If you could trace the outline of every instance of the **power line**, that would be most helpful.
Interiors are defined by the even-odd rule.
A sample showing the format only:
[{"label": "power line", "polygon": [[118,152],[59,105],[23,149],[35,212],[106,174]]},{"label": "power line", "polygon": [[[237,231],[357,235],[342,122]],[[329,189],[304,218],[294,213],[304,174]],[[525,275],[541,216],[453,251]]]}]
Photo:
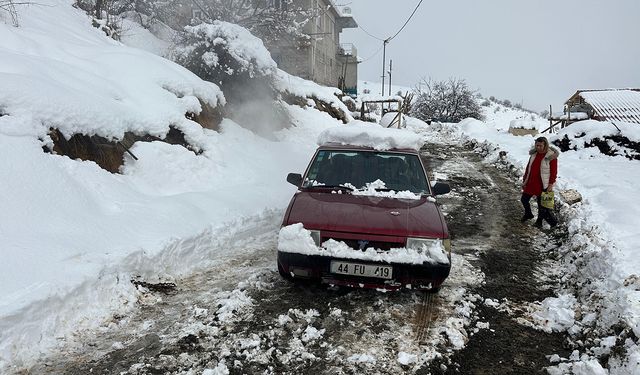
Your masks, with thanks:
[{"label": "power line", "polygon": [[396,33],[396,34],[386,40],[387,42],[392,40],[393,39],[404,29],[416,12],[420,6],[422,4],[423,0],[420,0],[414,10],[409,17],[405,22],[401,28]]},{"label": "power line", "polygon": [[383,39],[376,36],[370,33],[360,25],[358,25],[358,28],[364,32],[364,33],[373,38],[379,41],[383,41]]},{"label": "power line", "polygon": [[381,51],[383,47],[381,47],[383,46],[379,47],[377,51],[373,54],[367,58],[359,62],[360,63],[366,62],[367,61],[378,55],[380,51]]}]

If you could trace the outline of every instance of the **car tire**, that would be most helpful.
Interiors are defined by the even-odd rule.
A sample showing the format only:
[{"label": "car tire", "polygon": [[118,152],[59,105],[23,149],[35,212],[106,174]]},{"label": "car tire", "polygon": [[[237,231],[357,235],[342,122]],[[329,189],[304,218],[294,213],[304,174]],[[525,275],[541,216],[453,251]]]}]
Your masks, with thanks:
[{"label": "car tire", "polygon": [[426,290],[426,293],[431,294],[437,294],[440,290],[440,286],[439,286],[437,287],[436,287],[429,289]]},{"label": "car tire", "polygon": [[293,281],[293,278],[291,274],[287,272],[285,272],[280,263],[281,262],[277,262],[278,273],[279,273],[282,278],[289,281]]}]

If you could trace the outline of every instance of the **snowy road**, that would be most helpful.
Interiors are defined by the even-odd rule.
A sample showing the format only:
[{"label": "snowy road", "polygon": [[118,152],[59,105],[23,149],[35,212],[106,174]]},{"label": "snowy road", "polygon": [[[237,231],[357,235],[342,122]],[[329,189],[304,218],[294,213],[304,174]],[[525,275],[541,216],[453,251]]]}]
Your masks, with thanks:
[{"label": "snowy road", "polygon": [[272,373],[276,374],[425,373],[537,373],[550,364],[545,355],[558,354],[567,355],[562,336],[534,329],[530,313],[534,303],[551,295],[555,284],[553,249],[562,239],[563,229],[540,236],[540,231],[532,226],[521,224],[517,185],[507,170],[483,163],[482,158],[472,151],[453,145],[429,145],[425,150],[425,160],[437,178],[451,182],[452,193],[439,199],[447,216],[453,240],[453,272],[438,294],[407,291],[390,293],[362,290],[334,289],[318,285],[295,285],[280,279],[275,268],[276,240],[280,222],[279,213],[251,225],[231,242],[227,257],[214,268],[178,281],[176,288],[146,291],[139,300],[139,309],[129,316],[116,316],[98,332],[80,332],[75,343],[23,373],[108,374],[239,374]]}]

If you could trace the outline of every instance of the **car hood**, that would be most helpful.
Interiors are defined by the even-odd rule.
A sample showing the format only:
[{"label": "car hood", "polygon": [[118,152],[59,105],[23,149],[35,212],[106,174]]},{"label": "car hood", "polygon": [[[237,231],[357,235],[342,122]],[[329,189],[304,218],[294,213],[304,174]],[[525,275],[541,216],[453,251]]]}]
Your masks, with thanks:
[{"label": "car hood", "polygon": [[425,197],[418,199],[404,199],[331,193],[309,192],[302,191],[295,195],[291,203],[288,217],[284,224],[302,223],[308,229],[395,236],[411,236],[437,238],[448,237],[448,231],[440,211],[434,202]]}]

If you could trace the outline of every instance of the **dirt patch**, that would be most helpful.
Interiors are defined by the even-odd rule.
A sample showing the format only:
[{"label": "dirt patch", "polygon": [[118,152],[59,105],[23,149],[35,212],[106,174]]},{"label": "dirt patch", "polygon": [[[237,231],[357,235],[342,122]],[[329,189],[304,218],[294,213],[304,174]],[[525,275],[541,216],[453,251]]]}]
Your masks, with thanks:
[{"label": "dirt patch", "polygon": [[79,159],[87,161],[93,161],[102,168],[112,173],[119,173],[124,161],[124,154],[127,153],[136,160],[136,156],[130,151],[130,147],[137,141],[151,142],[152,141],[162,141],[171,144],[176,144],[181,145],[190,150],[191,148],[182,132],[171,126],[169,131],[165,137],[161,138],[149,135],[137,135],[130,132],[126,132],[123,140],[112,140],[95,135],[89,136],[82,134],[75,134],[67,138],[57,129],[50,129],[49,135],[53,143],[52,149],[43,146],[43,151],[60,155],[66,156],[72,159]]},{"label": "dirt patch", "polygon": [[[554,295],[548,281],[542,282],[538,275],[543,264],[548,261],[549,247],[558,246],[565,235],[561,225],[551,237],[529,224],[520,222],[523,211],[519,201],[520,192],[517,183],[513,178],[491,165],[483,163],[481,157],[469,150],[447,147],[430,146],[425,159],[431,168],[448,169],[437,166],[447,160],[463,159],[478,167],[474,173],[450,173],[449,180],[453,189],[463,196],[464,204],[458,205],[454,199],[446,197],[439,198],[442,204],[449,205],[448,223],[452,234],[454,251],[477,254],[475,265],[485,274],[485,282],[470,291],[490,300],[509,301],[515,305],[539,301]],[[570,352],[565,347],[565,336],[561,334],[550,334],[519,324],[515,319],[518,313],[510,313],[479,303],[475,311],[475,322],[488,323],[488,329],[481,329],[471,335],[467,344],[463,349],[435,361],[418,373],[445,374],[526,374],[545,373],[544,368],[550,365],[546,355],[556,354],[567,356]],[[439,155],[439,158],[429,158],[429,155]]]}]

